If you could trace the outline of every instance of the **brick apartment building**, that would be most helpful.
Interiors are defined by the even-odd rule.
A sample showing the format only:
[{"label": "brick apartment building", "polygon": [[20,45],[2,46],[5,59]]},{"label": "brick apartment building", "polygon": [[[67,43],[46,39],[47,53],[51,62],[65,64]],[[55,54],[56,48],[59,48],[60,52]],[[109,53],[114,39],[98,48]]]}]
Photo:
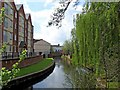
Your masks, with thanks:
[{"label": "brick apartment building", "polygon": [[34,46],[33,39],[33,32],[34,26],[32,24],[31,15],[30,14],[26,14],[26,23],[25,27],[26,25],[25,37],[25,41],[27,45],[27,48],[28,52],[33,52],[34,47],[32,46]]},{"label": "brick apartment building", "polygon": [[0,10],[3,6],[5,9],[5,13],[3,22],[0,25],[0,47],[4,44],[2,43],[7,43],[7,47],[6,52],[20,52],[22,47],[24,46],[28,51],[29,52],[33,52],[33,27],[32,23],[31,16],[30,14],[25,14],[23,5],[21,4],[15,5],[15,3],[13,2],[0,2]]}]

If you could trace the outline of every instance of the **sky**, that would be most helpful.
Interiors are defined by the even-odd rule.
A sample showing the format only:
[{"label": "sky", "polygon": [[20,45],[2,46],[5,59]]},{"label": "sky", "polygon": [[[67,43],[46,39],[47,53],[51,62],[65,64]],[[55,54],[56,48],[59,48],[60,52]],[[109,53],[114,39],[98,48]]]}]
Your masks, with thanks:
[{"label": "sky", "polygon": [[34,27],[34,39],[41,39],[45,40],[50,43],[52,44],[50,45],[55,45],[60,44],[61,46],[64,42],[66,40],[70,39],[71,31],[71,30],[74,26],[73,25],[73,15],[76,15],[77,13],[81,13],[82,9],[82,4],[81,4],[76,8],[78,9],[73,8],[73,4],[75,0],[73,0],[73,3],[71,3],[68,9],[65,14],[65,17],[62,22],[62,27],[58,29],[57,27],[53,26],[47,27],[48,23],[49,19],[50,21],[50,16],[54,11],[57,6],[58,8],[58,1],[60,0],[14,0],[15,2],[15,4],[23,4],[25,12],[25,13],[29,13],[31,14],[32,22],[32,23]]}]

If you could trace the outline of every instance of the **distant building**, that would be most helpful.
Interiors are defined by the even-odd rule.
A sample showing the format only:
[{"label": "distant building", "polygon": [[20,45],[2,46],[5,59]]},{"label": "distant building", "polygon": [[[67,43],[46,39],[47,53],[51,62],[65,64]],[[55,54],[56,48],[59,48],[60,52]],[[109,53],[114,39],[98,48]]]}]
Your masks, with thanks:
[{"label": "distant building", "polygon": [[52,50],[55,52],[62,52],[62,50],[63,46],[60,46],[60,44],[56,45],[52,45]]},{"label": "distant building", "polygon": [[48,55],[49,53],[50,55],[51,44],[46,41],[42,39],[34,39],[34,52],[42,52],[40,53],[45,54],[46,58]]}]

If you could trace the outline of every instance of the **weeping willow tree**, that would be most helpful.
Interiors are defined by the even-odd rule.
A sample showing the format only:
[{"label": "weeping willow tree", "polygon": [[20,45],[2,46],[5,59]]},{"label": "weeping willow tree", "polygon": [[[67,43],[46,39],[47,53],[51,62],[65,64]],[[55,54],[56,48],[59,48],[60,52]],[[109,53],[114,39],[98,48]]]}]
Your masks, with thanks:
[{"label": "weeping willow tree", "polygon": [[72,62],[73,64],[78,65],[79,63],[79,44],[78,40],[76,36],[76,32],[74,27],[71,32],[72,40],[72,45],[74,52],[73,50],[72,60],[73,58]]},{"label": "weeping willow tree", "polygon": [[[73,44],[74,44],[74,56],[79,58],[74,59],[74,62],[76,62],[83,67],[86,67],[90,69],[94,72],[96,77],[98,77],[105,78],[106,82],[106,87],[109,87],[109,82],[118,82],[119,79],[118,78],[120,73],[119,66],[119,60],[120,60],[119,56],[120,47],[119,49],[120,41],[120,3],[112,3],[106,2],[108,3],[87,3],[83,9],[83,13],[77,16],[76,23],[76,29],[74,30],[74,34],[72,31],[73,40],[75,40]],[[76,45],[78,45],[77,48],[76,50]]]}]

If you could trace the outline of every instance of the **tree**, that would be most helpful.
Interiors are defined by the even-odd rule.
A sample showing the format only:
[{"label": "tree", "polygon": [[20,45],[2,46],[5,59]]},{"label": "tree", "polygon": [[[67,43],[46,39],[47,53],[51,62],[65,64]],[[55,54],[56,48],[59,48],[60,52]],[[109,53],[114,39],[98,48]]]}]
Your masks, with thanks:
[{"label": "tree", "polygon": [[[56,8],[54,12],[51,16],[51,20],[48,22],[48,26],[54,25],[60,27],[61,27],[62,24],[61,23],[65,16],[64,16],[66,11],[68,8],[70,4],[70,2],[71,4],[73,0],[60,0],[59,2],[59,6],[61,7]],[[78,5],[79,4],[79,0],[76,0],[74,3],[73,7],[74,5],[74,7]]]},{"label": "tree", "polygon": [[[72,30],[72,42],[74,42],[73,47],[74,45],[74,51],[73,55],[76,57],[80,56],[79,57],[79,58],[78,66],[80,63],[82,67],[87,68],[93,72],[96,79],[96,81],[98,77],[102,79],[100,80],[105,80],[106,82],[106,87],[109,88],[110,83],[113,82],[117,82],[120,80],[118,79],[120,72],[119,65],[118,65],[120,58],[119,59],[119,54],[120,48],[119,50],[120,34],[120,13],[119,11],[120,7],[120,3],[111,3],[107,2],[109,3],[86,3],[83,8],[83,13],[77,16],[76,22],[75,29]],[[78,59],[76,58],[77,59],[73,61],[77,61]]]},{"label": "tree", "polygon": [[[119,20],[119,13],[118,11],[120,6],[119,3],[89,3],[91,4],[86,4],[84,8],[84,13],[83,13],[77,17],[76,24],[76,36],[79,42],[80,56],[80,62],[82,62],[83,66],[89,68],[93,69],[97,77],[105,78],[106,80],[106,87],[109,87],[109,82],[112,81],[117,82],[119,76],[118,75],[118,71],[119,71],[118,67],[118,63],[117,65],[119,59],[118,57],[119,49],[118,45],[120,36],[120,32],[119,27],[120,27]],[[88,6],[89,5],[91,6]],[[89,7],[91,8],[88,8]],[[103,75],[105,76],[102,76]]]},{"label": "tree", "polygon": [[72,45],[72,44],[71,40],[66,40],[63,45],[63,50],[64,54],[69,54],[70,56],[73,50]]}]

